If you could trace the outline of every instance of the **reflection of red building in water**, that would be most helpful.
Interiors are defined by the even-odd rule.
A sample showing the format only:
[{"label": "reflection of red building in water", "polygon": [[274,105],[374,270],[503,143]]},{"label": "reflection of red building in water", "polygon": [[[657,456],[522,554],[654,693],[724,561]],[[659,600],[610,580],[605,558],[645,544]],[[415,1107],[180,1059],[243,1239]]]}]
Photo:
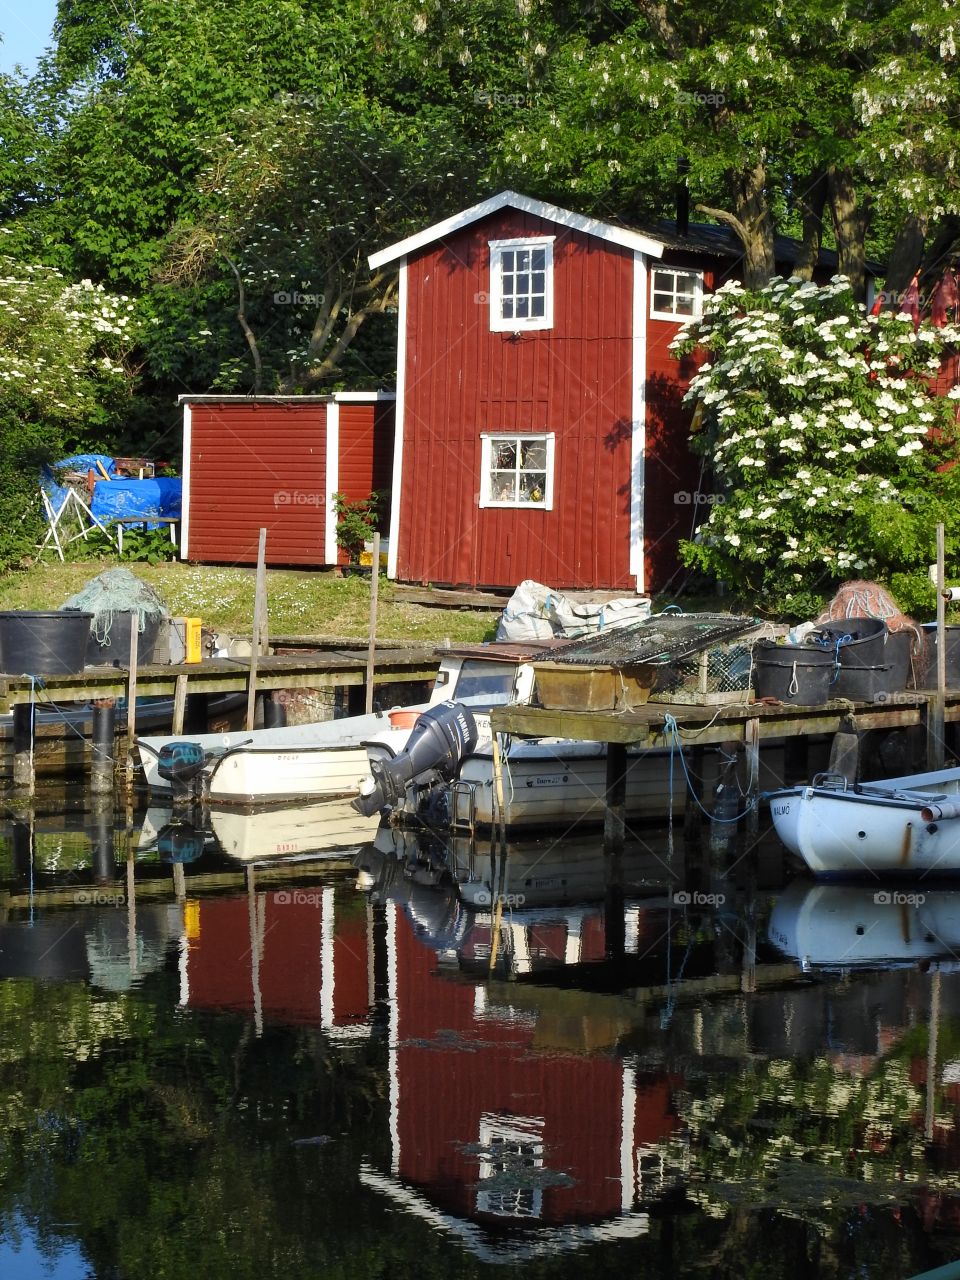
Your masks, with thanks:
[{"label": "reflection of red building in water", "polygon": [[194,1008],[229,1009],[252,1013],[258,1022],[316,1025],[335,1038],[370,1035],[373,994],[371,910],[359,897],[336,900],[333,886],[259,893],[254,896],[207,899],[193,905],[193,920],[184,964],[181,1002]]},{"label": "reflection of red building in water", "polygon": [[[614,1053],[588,1053],[541,1039],[537,1015],[494,1004],[484,988],[437,975],[437,953],[416,938],[404,913],[392,902],[387,905],[390,1004],[390,1069],[391,1177],[365,1167],[362,1179],[417,1215],[460,1235],[475,1251],[492,1259],[498,1252],[492,1233],[507,1228],[538,1228],[537,1237],[526,1234],[526,1251],[538,1252],[538,1240],[551,1250],[592,1240],[638,1234],[646,1229],[646,1215],[636,1212],[643,1152],[676,1129],[669,1081],[662,1075],[644,1081]],[[563,955],[570,941],[559,936],[539,939]]]}]

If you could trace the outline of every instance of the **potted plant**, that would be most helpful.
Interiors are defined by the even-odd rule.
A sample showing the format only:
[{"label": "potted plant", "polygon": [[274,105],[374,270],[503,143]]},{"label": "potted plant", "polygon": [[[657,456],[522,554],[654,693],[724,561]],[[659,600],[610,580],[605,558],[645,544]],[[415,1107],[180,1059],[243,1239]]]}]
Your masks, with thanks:
[{"label": "potted plant", "polygon": [[337,519],[337,546],[347,554],[349,560],[348,571],[365,571],[365,567],[361,568],[360,561],[367,542],[371,540],[377,530],[378,520],[383,498],[381,493],[375,491],[365,498],[351,501],[341,492],[334,493],[333,501]]}]

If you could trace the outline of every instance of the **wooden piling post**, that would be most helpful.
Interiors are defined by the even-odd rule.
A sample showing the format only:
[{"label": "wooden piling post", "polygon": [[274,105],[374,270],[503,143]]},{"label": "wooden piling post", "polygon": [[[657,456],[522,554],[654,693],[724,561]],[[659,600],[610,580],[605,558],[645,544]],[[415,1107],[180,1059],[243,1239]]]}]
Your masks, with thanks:
[{"label": "wooden piling post", "polygon": [[[686,794],[684,818],[684,838],[693,842],[699,839],[702,823],[703,776],[704,772],[705,750],[701,744],[692,748],[692,762],[690,772],[690,786],[686,788]],[[682,780],[682,766],[675,760],[675,767],[679,766]],[[675,773],[674,782],[676,787],[677,781]]]},{"label": "wooden piling post", "polygon": [[93,795],[112,795],[114,784],[116,725],[115,699],[111,698],[96,699],[93,704],[92,723],[92,744],[90,790]]},{"label": "wooden piling post", "polygon": [[746,832],[749,838],[757,835],[759,826],[760,764],[760,720],[756,717],[747,719],[744,725],[744,747],[747,778],[746,793],[748,801],[748,809],[746,821]]},{"label": "wooden piling post", "polygon": [[374,674],[376,641],[378,599],[380,540],[379,532],[375,532],[373,536],[370,601],[369,632],[366,672],[365,697],[365,711],[368,715],[373,709]]},{"label": "wooden piling post", "polygon": [[252,730],[254,725],[256,698],[258,661],[261,639],[265,629],[266,599],[265,564],[266,528],[260,528],[259,537],[251,652],[248,682],[248,694],[245,727],[247,731]]},{"label": "wooden piling post", "polygon": [[136,625],[130,625],[130,660],[127,697],[127,735],[125,769],[127,791],[133,790],[134,749],[136,734],[136,705],[139,655],[138,651],[139,633]]},{"label": "wooden piling post", "polygon": [[625,841],[626,819],[626,777],[627,759],[626,746],[620,743],[607,743],[605,796],[606,804],[603,845],[605,855],[614,855],[622,853]]},{"label": "wooden piling post", "polygon": [[176,679],[172,723],[172,733],[176,736],[182,736],[185,716],[188,682],[188,677],[186,673],[179,673]]},{"label": "wooden piling post", "polygon": [[946,660],[945,616],[945,547],[943,522],[936,526],[937,552],[936,576],[937,580],[937,606],[936,621],[937,643],[937,681],[936,692],[928,701],[926,722],[927,742],[927,766],[929,770],[943,769],[945,761],[944,741],[945,719]]},{"label": "wooden piling post", "polygon": [[33,795],[35,790],[34,732],[34,703],[13,705],[13,786],[19,792]]}]

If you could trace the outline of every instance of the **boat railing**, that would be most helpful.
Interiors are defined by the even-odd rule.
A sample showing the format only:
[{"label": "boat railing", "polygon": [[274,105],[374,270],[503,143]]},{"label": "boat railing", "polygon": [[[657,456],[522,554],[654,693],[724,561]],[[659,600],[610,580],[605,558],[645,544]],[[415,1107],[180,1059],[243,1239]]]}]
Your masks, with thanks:
[{"label": "boat railing", "polygon": [[815,775],[812,782],[812,787],[821,789],[847,791],[849,787],[849,780],[841,773],[826,771]]},{"label": "boat railing", "polygon": [[[475,830],[476,795],[474,783],[464,780],[455,780],[449,787],[451,825],[455,828],[466,826],[472,835]],[[466,804],[466,817],[461,817],[461,802]]]}]

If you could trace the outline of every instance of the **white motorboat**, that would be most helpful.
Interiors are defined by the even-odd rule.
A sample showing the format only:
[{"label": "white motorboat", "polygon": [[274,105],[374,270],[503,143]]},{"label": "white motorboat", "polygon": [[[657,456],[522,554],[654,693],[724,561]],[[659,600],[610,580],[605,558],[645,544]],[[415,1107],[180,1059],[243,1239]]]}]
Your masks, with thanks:
[{"label": "white motorboat", "polygon": [[800,856],[816,876],[937,876],[960,872],[960,767],[854,785],[837,775],[818,775],[811,785],[789,788],[768,794],[772,820],[780,840],[794,853]]},{"label": "white motorboat", "polygon": [[924,885],[869,886],[828,884],[794,881],[775,902],[767,927],[768,940],[805,969],[820,967],[836,969],[909,965],[938,960],[955,967],[960,947],[960,890],[930,889]]},{"label": "white motorboat", "polygon": [[[501,753],[505,826],[511,830],[603,823],[606,811],[606,744],[557,738],[509,739]],[[406,769],[406,785],[374,791],[376,783],[405,750],[410,735],[383,732],[367,743],[372,777],[362,784],[360,806],[368,793],[387,805],[398,820],[421,820],[431,827],[466,832],[496,824],[493,748],[489,717],[470,707],[476,727],[476,741],[467,747],[452,769],[453,777],[439,778],[431,760],[411,775]],[[680,760],[667,749],[627,752],[625,811],[630,820],[664,815],[668,808],[672,781],[674,804],[683,805],[686,785]],[[716,780],[718,756],[713,751],[704,755],[703,772],[707,785]]]},{"label": "white motorboat", "polygon": [[398,744],[405,742],[416,714],[452,696],[462,700],[492,703],[529,700],[533,684],[533,669],[525,660],[532,647],[508,643],[485,645],[467,645],[440,651],[440,667],[429,702],[401,710],[406,727],[390,729],[398,718],[396,712],[382,712],[298,726],[194,735],[138,737],[137,743],[146,780],[152,791],[170,793],[173,784],[161,769],[161,751],[181,745],[190,747],[197,762],[196,790],[212,803],[245,805],[288,804],[304,800],[356,795],[369,770],[365,742],[387,729]]}]

